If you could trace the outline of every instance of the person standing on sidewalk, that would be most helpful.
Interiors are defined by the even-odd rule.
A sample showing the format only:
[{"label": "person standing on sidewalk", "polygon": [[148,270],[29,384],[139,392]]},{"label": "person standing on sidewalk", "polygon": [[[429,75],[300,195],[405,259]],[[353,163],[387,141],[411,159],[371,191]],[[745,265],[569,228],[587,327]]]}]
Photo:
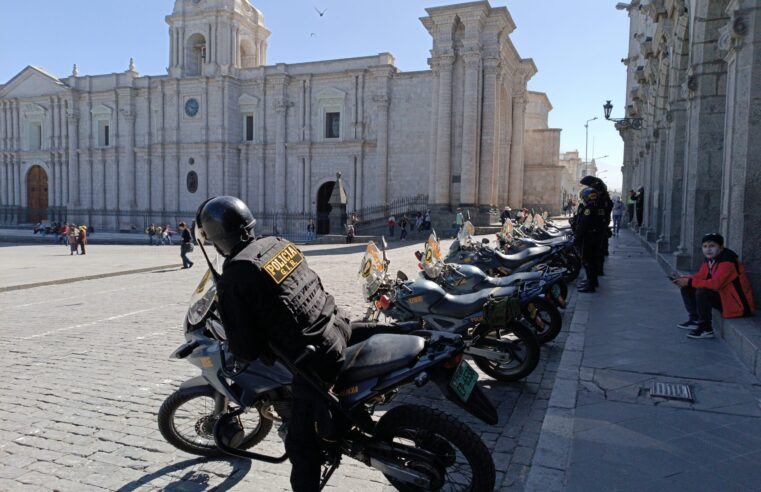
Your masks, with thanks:
[{"label": "person standing on sidewalk", "polygon": [[635,212],[636,197],[636,193],[632,188],[629,192],[627,199],[627,217],[628,225],[632,225],[631,224],[634,218]]},{"label": "person standing on sidewalk", "polygon": [[387,223],[390,237],[394,237],[394,233],[396,225],[396,219],[394,215],[392,214],[388,219]]},{"label": "person standing on sidewalk", "polygon": [[672,273],[673,283],[680,287],[683,301],[689,316],[688,320],[676,326],[691,330],[687,336],[694,339],[715,337],[712,326],[712,309],[718,309],[724,318],[746,317],[754,313],[755,309],[749,280],[743,265],[734,251],[724,247],[724,237],[717,233],[710,233],[702,237],[702,249],[705,259],[698,272],[691,276],[678,277]]},{"label": "person standing on sidewalk", "polygon": [[599,285],[598,278],[601,267],[603,255],[603,242],[607,229],[606,209],[599,202],[599,193],[592,188],[586,188],[580,192],[581,203],[578,214],[575,218],[574,224],[575,246],[581,250],[582,261],[586,272],[587,282],[578,292],[583,293],[594,293]]},{"label": "person standing on sidewalk", "polygon": [[187,227],[185,222],[180,222],[179,227],[181,234],[180,247],[181,245],[181,257],[183,264],[183,269],[188,269],[192,267],[194,263],[187,257],[187,254],[193,251],[192,237]]},{"label": "person standing on sidewalk", "polygon": [[400,240],[403,241],[406,239],[408,231],[407,230],[409,226],[409,221],[406,215],[407,214],[404,214],[400,222]]},{"label": "person standing on sidewalk", "polygon": [[613,228],[613,235],[618,236],[620,229],[622,218],[625,208],[625,206],[620,197],[616,197],[614,201],[612,212]]},{"label": "person standing on sidewalk", "polygon": [[78,251],[78,241],[79,229],[74,224],[70,224],[68,236],[69,239],[68,243],[70,248],[70,255],[74,255],[75,253],[79,254]]}]

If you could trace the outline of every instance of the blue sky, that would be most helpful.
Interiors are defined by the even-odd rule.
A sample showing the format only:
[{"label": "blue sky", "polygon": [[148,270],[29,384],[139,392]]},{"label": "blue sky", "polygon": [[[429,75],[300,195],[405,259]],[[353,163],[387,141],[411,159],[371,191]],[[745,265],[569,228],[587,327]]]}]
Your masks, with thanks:
[{"label": "blue sky", "polygon": [[[612,124],[603,120],[602,105],[607,98],[614,103],[613,115],[621,116],[625,93],[625,67],[619,62],[627,53],[628,18],[625,12],[615,10],[616,0],[491,0],[492,6],[507,6],[517,26],[511,37],[521,57],[534,59],[539,71],[529,83],[529,90],[547,92],[554,108],[550,115],[550,127],[562,128],[561,151],[579,149],[583,158],[585,147],[584,121],[597,115],[598,119],[589,124],[589,157],[609,156],[598,160],[598,168],[606,171],[601,176],[613,187],[620,187],[623,144]],[[138,72],[144,75],[166,74],[169,40],[164,17],[171,13],[175,0],[0,0],[0,83],[5,83],[27,65],[37,65],[60,77],[69,76],[73,64],[77,63],[81,74],[100,74],[127,70],[129,57],[135,57]],[[404,71],[425,70],[432,40],[418,19],[425,14],[425,7],[457,2],[432,0],[253,0],[252,4],[261,10],[272,34],[269,40],[268,63],[286,63],[367,55],[388,51],[396,57],[397,66]],[[327,11],[323,17],[318,16],[314,7]]]}]

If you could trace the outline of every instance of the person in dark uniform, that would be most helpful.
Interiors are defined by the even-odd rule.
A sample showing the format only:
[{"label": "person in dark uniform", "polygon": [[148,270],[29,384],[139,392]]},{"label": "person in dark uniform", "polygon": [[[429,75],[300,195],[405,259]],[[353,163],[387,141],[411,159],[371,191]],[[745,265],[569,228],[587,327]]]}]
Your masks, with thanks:
[{"label": "person in dark uniform", "polygon": [[[207,239],[226,258],[217,287],[221,314],[231,351],[236,358],[246,361],[258,359],[271,364],[275,359],[274,346],[292,362],[305,352],[307,345],[317,349],[304,363],[319,380],[326,391],[333,386],[344,360],[344,354],[350,334],[349,319],[337,308],[334,298],[324,290],[319,276],[309,267],[301,251],[287,240],[275,237],[255,238],[253,229],[256,221],[243,201],[235,197],[219,196],[206,201],[199,208],[196,219],[200,241]],[[319,490],[324,445],[317,433],[316,417],[324,409],[321,398],[305,379],[297,375],[292,384],[293,402],[285,445],[292,466],[291,485],[295,492]]]},{"label": "person in dark uniform", "polygon": [[606,234],[606,210],[600,203],[599,192],[589,187],[580,191],[580,202],[579,213],[576,218],[574,228],[576,247],[580,249],[587,278],[587,283],[578,291],[584,293],[594,293],[598,285],[598,276],[603,255],[603,239]]},{"label": "person in dark uniform", "polygon": [[603,252],[598,273],[599,276],[604,276],[604,265],[605,259],[609,254],[609,240],[612,235],[610,229],[610,225],[612,217],[612,212],[614,204],[608,192],[607,187],[603,181],[599,178],[594,176],[586,176],[580,180],[580,183],[593,189],[598,192],[598,204],[604,208],[606,213],[605,233],[602,238],[602,244]]}]

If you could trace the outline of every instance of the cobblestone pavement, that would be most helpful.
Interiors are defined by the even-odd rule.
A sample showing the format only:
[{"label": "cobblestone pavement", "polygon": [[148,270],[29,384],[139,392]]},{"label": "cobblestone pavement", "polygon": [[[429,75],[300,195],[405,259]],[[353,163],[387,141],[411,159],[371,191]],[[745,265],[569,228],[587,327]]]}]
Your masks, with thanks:
[{"label": "cobblestone pavement", "polygon": [[[198,374],[196,369],[184,361],[170,361],[167,356],[185,340],[180,329],[188,297],[202,274],[199,262],[195,269],[159,271],[0,293],[0,350],[5,354],[0,363],[4,376],[0,382],[0,490],[49,490],[72,491],[97,490],[141,491],[156,490],[289,490],[289,464],[274,465],[238,460],[207,460],[183,453],[165,442],[157,429],[156,414],[163,400],[183,381]],[[488,427],[444,399],[432,385],[421,389],[405,388],[394,403],[407,402],[434,406],[456,415],[478,432],[491,451],[498,472],[497,489],[520,490],[527,476],[565,340],[565,332],[553,343],[543,347],[541,364],[525,382],[502,384],[482,375],[480,383],[499,410],[500,424]],[[308,260],[340,304],[356,316],[363,314],[364,306],[356,276],[364,245],[306,247]],[[331,489],[373,491],[391,489],[381,474],[347,458],[328,484]],[[416,271],[415,245],[406,245],[390,250],[391,268],[399,268],[411,275]],[[269,453],[282,453],[282,443],[274,430],[257,449]],[[41,245],[37,268],[45,268],[56,258],[47,256],[62,248]],[[149,248],[132,247],[130,255],[152,255]],[[12,253],[12,248],[3,248],[5,254]]]}]

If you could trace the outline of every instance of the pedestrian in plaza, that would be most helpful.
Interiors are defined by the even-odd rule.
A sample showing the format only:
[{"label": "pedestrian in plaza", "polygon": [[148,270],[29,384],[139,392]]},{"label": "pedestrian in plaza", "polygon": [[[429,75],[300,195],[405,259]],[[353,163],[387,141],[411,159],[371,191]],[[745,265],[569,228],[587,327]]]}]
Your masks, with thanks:
[{"label": "pedestrian in plaza", "polygon": [[171,229],[169,224],[166,224],[162,229],[162,244],[166,243],[167,244],[172,245],[172,236],[174,233]]},{"label": "pedestrian in plaza", "polygon": [[617,236],[619,235],[620,227],[624,211],[626,207],[620,197],[615,197],[612,213],[613,227],[613,234]]},{"label": "pedestrian in plaza", "polygon": [[453,238],[460,232],[463,226],[464,222],[464,217],[461,208],[457,208],[453,224],[454,232]]},{"label": "pedestrian in plaza", "polygon": [[[291,488],[296,492],[319,491],[324,448],[331,436],[323,433],[318,437],[317,420],[321,416],[320,431],[327,430],[330,414],[322,394],[334,385],[344,361],[344,354],[351,331],[347,315],[336,306],[335,299],[325,291],[319,277],[308,265],[302,253],[289,241],[272,236],[256,239],[253,230],[255,220],[247,206],[238,198],[222,196],[203,202],[197,214],[199,241],[208,240],[226,259],[223,271],[217,283],[220,315],[226,331],[230,352],[243,362],[260,359],[271,364],[280,356],[294,364],[298,357],[304,371],[314,375],[315,383],[325,390],[319,391],[301,374],[295,374],[291,386],[292,397],[285,446],[291,465]],[[275,271],[265,268],[271,262],[286,265]],[[313,347],[311,355],[304,357],[306,346]]]},{"label": "pedestrian in plaza", "polygon": [[423,217],[422,213],[418,211],[417,213],[416,211],[416,219],[414,227],[416,231],[420,232],[421,230],[422,232],[423,222]]},{"label": "pedestrian in plaza", "polygon": [[406,215],[407,214],[404,214],[400,222],[400,240],[403,241],[406,239],[408,231],[409,223],[409,221]]},{"label": "pedestrian in plaza", "polygon": [[566,206],[566,216],[572,216],[575,209],[575,203],[572,197],[569,197]]},{"label": "pedestrian in plaza", "polygon": [[78,249],[78,243],[79,229],[74,224],[70,224],[69,227],[68,242],[70,249],[70,255],[79,254]]},{"label": "pedestrian in plaza", "polygon": [[507,220],[511,220],[511,216],[510,211],[511,213],[511,209],[509,206],[505,206],[503,210],[500,215],[500,219],[501,225],[504,225]]},{"label": "pedestrian in plaza", "polygon": [[81,255],[85,255],[86,251],[85,247],[87,244],[87,226],[83,225],[79,227],[78,243],[80,247],[81,251]]},{"label": "pedestrian in plaza", "polygon": [[179,228],[181,236],[180,244],[181,248],[181,257],[183,265],[182,269],[187,269],[191,268],[195,264],[188,258],[187,254],[193,252],[193,239],[191,234],[187,227],[185,222],[179,222]]},{"label": "pedestrian in plaza", "polygon": [[359,218],[357,213],[358,212],[354,211],[350,214],[350,223],[355,226],[357,226],[359,222]]},{"label": "pedestrian in plaza", "polygon": [[627,199],[627,216],[628,224],[631,225],[635,215],[636,193],[632,188],[629,192]]},{"label": "pedestrian in plaza", "polygon": [[574,223],[574,244],[581,252],[582,260],[586,273],[586,282],[578,292],[583,293],[594,293],[599,285],[598,279],[603,257],[603,239],[606,235],[607,230],[606,211],[600,202],[599,192],[588,186],[580,192],[580,202],[579,213],[576,217]]},{"label": "pedestrian in plaza", "polygon": [[637,227],[641,228],[643,224],[644,202],[644,195],[645,191],[643,186],[640,186],[637,192],[635,200],[635,204],[637,223]]},{"label": "pedestrian in plaza", "polygon": [[154,224],[150,224],[146,229],[145,231],[149,238],[149,245],[153,245],[154,238],[155,234],[155,228]]},{"label": "pedestrian in plaza", "polygon": [[432,219],[432,215],[430,210],[427,210],[424,216],[423,227],[424,230],[431,230]]},{"label": "pedestrian in plaza", "polygon": [[712,325],[712,309],[718,310],[724,318],[746,317],[752,315],[755,311],[750,282],[744,266],[734,251],[724,247],[724,237],[717,233],[710,233],[702,237],[702,251],[705,258],[698,272],[690,276],[679,276],[675,273],[671,274],[672,282],[680,288],[683,302],[689,316],[688,320],[677,325],[679,328],[691,330],[687,336],[694,339],[715,337]]},{"label": "pedestrian in plaza", "polygon": [[315,226],[314,221],[313,219],[309,219],[309,221],[307,225],[307,241],[310,242],[314,241],[315,237]]},{"label": "pedestrian in plaza", "polygon": [[394,237],[394,234],[396,226],[396,219],[394,215],[392,214],[388,219],[387,223],[390,237]]},{"label": "pedestrian in plaza", "polygon": [[353,224],[349,223],[345,225],[346,229],[346,243],[349,244],[353,243],[353,242],[355,235],[355,229]]}]

